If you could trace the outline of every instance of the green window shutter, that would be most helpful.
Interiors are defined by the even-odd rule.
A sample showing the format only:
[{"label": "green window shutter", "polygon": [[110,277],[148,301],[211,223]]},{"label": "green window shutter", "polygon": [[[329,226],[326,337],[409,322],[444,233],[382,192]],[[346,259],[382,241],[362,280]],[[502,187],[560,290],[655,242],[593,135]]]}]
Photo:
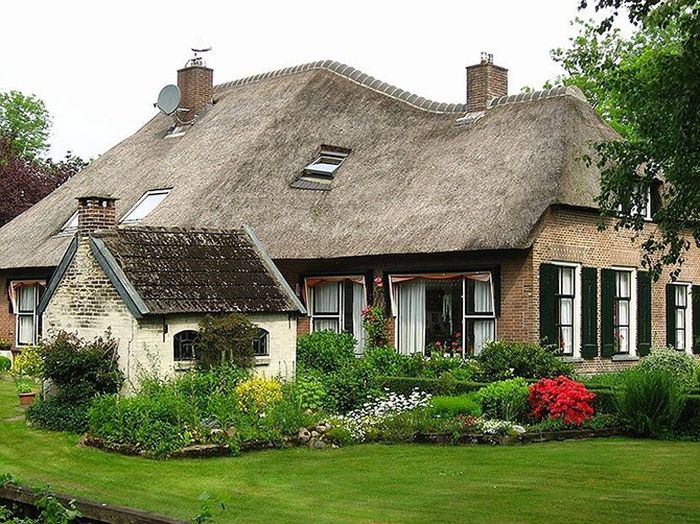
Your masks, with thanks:
[{"label": "green window shutter", "polygon": [[637,325],[637,333],[638,355],[645,356],[650,353],[652,342],[652,330],[651,326],[652,322],[651,313],[651,276],[649,272],[638,272],[637,277],[637,284],[638,288],[637,293],[638,308]]},{"label": "green window shutter", "polygon": [[609,358],[615,354],[614,327],[614,306],[615,284],[615,271],[611,269],[601,269],[601,339],[602,357]]},{"label": "green window shutter", "polygon": [[693,317],[692,321],[693,337],[693,353],[700,354],[700,286],[693,285],[692,288],[692,297]]},{"label": "green window shutter", "polygon": [[665,293],[666,297],[666,345],[675,348],[675,333],[676,327],[675,320],[675,286],[671,284],[667,284]]},{"label": "green window shutter", "polygon": [[555,344],[559,341],[555,326],[556,322],[556,304],[555,295],[558,289],[557,274],[557,267],[550,264],[541,264],[540,269],[540,339],[542,344]]},{"label": "green window shutter", "polygon": [[582,357],[586,359],[591,359],[596,357],[598,353],[597,334],[597,272],[596,268],[583,267],[582,273]]}]

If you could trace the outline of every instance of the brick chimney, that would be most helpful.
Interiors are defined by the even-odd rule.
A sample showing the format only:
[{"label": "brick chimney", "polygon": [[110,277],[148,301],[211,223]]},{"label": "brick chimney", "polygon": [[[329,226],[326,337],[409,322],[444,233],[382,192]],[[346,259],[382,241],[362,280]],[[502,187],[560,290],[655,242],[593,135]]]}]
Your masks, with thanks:
[{"label": "brick chimney", "polygon": [[101,229],[115,228],[117,224],[116,217],[115,203],[117,199],[109,196],[86,196],[77,198],[79,203],[78,210],[78,235],[86,235]]},{"label": "brick chimney", "polygon": [[195,55],[195,57],[189,60],[184,68],[177,71],[177,84],[181,92],[181,97],[180,108],[188,110],[177,113],[179,118],[182,122],[191,122],[208,106],[212,103],[213,93],[213,70],[207,67],[200,56]]},{"label": "brick chimney", "polygon": [[486,111],[488,102],[493,99],[504,96],[508,94],[508,70],[502,67],[493,64],[493,54],[481,53],[481,60],[479,64],[466,67],[467,77],[467,113]]}]

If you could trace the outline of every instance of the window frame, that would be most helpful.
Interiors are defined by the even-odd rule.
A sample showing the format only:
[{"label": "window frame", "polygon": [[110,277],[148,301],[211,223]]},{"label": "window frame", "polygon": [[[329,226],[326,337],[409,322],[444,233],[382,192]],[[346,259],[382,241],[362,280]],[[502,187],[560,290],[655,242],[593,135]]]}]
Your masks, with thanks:
[{"label": "window frame", "polygon": [[[270,356],[270,332],[266,329],[258,326],[258,330],[256,336],[253,341],[253,354],[255,358],[262,358]],[[256,351],[256,342],[261,343],[259,342],[264,341],[264,352],[260,353]]]},{"label": "window frame", "polygon": [[[489,271],[489,280],[491,300],[491,312],[488,313],[482,312],[467,313],[468,289],[468,280],[474,280],[464,276],[462,278],[462,309],[463,313],[462,326],[462,359],[467,358],[467,350],[468,344],[467,336],[469,332],[468,325],[477,321],[491,321],[493,324],[493,330],[494,336],[493,340],[497,340],[497,321],[496,314],[495,293],[493,279],[493,272]],[[475,346],[473,352],[470,356],[475,356],[479,354],[481,350],[478,353]]]},{"label": "window frame", "polygon": [[[552,261],[547,263],[557,267],[557,290],[555,293],[555,303],[556,307],[555,324],[558,339],[557,342],[560,346],[560,350],[557,354],[561,356],[576,359],[581,358],[582,344],[582,269],[583,267],[581,263],[575,262]],[[572,347],[570,352],[561,351],[561,334],[560,329],[563,325],[559,323],[561,308],[560,299],[573,299],[572,304]],[[564,268],[573,269],[573,286],[574,296],[560,294],[561,278],[561,273],[560,268]]]},{"label": "window frame", "polygon": [[[196,359],[194,345],[200,336],[199,332],[193,329],[184,329],[179,331],[173,335],[173,360],[175,364],[191,363]],[[183,344],[182,340],[178,339],[178,336],[187,334],[188,335],[192,334],[195,333],[191,340],[183,341],[190,344],[191,358],[177,358],[176,354],[178,350],[178,344]],[[182,352],[182,348],[180,347],[180,352]]]},{"label": "window frame", "polygon": [[[688,282],[677,281],[670,284],[674,287],[674,322],[675,326],[674,339],[674,348],[678,351],[692,354],[693,338],[692,318],[693,314],[692,293],[692,283]],[[685,288],[685,305],[680,307],[677,303],[677,296],[676,292],[677,288]],[[684,326],[680,329],[675,316],[680,308],[684,310]],[[678,349],[678,331],[683,331],[684,348]]]},{"label": "window frame", "polygon": [[[138,224],[158,208],[171,192],[173,188],[164,188],[162,189],[155,189],[146,191],[129,210],[128,212],[124,214],[119,223],[128,225],[131,224]],[[148,197],[162,194],[164,195],[163,199],[150,211],[142,217],[137,219],[130,219],[129,216],[135,212],[146,200]]]},{"label": "window frame", "polygon": [[[637,269],[632,267],[611,266],[611,268],[615,273],[615,289],[613,297],[613,315],[612,324],[614,341],[619,336],[617,335],[619,327],[626,327],[628,331],[628,351],[619,351],[619,346],[615,346],[617,350],[615,354],[631,356],[637,356],[638,351],[637,344],[637,323],[638,307],[637,292],[638,286]],[[629,297],[617,297],[617,274],[623,272],[630,274],[629,283]],[[628,303],[628,312],[629,318],[627,326],[616,322],[619,316],[618,303],[625,299]]]},{"label": "window frame", "polygon": [[[77,232],[79,223],[78,222],[78,211],[75,211],[62,227],[58,234],[58,235],[65,236],[72,235]],[[71,226],[71,222],[75,222],[75,226]]]},{"label": "window frame", "polygon": [[[34,306],[32,310],[21,310],[19,296],[16,300],[16,311],[14,311],[15,321],[15,344],[17,348],[25,347],[29,347],[37,344],[39,338],[40,324],[40,317],[37,312],[37,307],[41,299],[42,294],[41,290],[42,286],[38,283],[35,283],[30,285],[33,290],[33,300]],[[32,318],[32,339],[30,343],[20,342],[20,317]],[[7,283],[11,285],[11,281]]]},{"label": "window frame", "polygon": [[[316,332],[315,325],[317,319],[322,320],[331,320],[335,319],[337,322],[337,328],[336,333],[343,333],[344,303],[344,281],[340,280],[338,281],[329,281],[310,288],[309,299],[309,313],[311,320],[311,332]],[[319,286],[329,285],[333,284],[337,286],[337,310],[334,312],[318,312],[316,309],[316,291]]]}]

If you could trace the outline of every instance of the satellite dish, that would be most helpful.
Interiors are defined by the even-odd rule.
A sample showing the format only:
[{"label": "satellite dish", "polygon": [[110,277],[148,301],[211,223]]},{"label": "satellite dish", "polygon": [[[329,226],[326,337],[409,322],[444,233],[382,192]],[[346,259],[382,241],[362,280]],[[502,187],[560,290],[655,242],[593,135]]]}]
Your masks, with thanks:
[{"label": "satellite dish", "polygon": [[167,115],[171,115],[178,109],[181,99],[181,93],[179,88],[175,85],[170,84],[163,87],[158,96],[158,100],[156,105],[160,111]]}]

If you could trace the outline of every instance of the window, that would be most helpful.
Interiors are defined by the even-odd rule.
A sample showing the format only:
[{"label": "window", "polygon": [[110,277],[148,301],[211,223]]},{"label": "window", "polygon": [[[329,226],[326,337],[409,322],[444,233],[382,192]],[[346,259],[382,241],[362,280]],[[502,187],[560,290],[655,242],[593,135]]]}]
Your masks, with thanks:
[{"label": "window", "polygon": [[399,352],[406,354],[419,353],[428,355],[433,351],[447,352],[453,354],[479,354],[486,343],[495,339],[496,329],[493,283],[489,273],[460,274],[394,275],[390,276],[392,303],[396,320],[396,329]]},{"label": "window", "polygon": [[[629,214],[631,216],[641,215],[646,221],[652,221],[653,209],[652,203],[653,193],[651,188],[646,189],[646,196],[643,208],[639,209],[637,206],[633,206]],[[617,209],[620,214],[623,215],[631,208],[619,204]],[[642,189],[638,187],[633,191],[638,194]],[[658,192],[655,188],[654,192]]]},{"label": "window", "polygon": [[321,150],[315,160],[306,166],[301,174],[291,183],[291,187],[301,189],[311,189],[330,190],[330,184],[336,172],[347,158],[349,154],[349,150],[330,146],[322,146]]},{"label": "window", "polygon": [[367,305],[364,277],[360,276],[341,276],[339,277],[311,277],[306,279],[305,286],[309,300],[309,308],[311,319],[311,331],[325,331],[344,332],[352,334],[357,342],[356,351],[361,354],[364,346],[364,331],[362,327],[362,311]]},{"label": "window", "polygon": [[255,357],[262,356],[269,356],[269,332],[263,328],[259,328],[256,336],[253,340],[253,353]]},{"label": "window", "polygon": [[614,274],[615,278],[615,290],[613,300],[613,332],[615,352],[623,354],[636,354],[636,298],[635,271],[631,270],[615,270]]},{"label": "window", "polygon": [[690,294],[692,287],[688,284],[677,283],[672,285],[674,300],[674,306],[673,310],[675,323],[675,328],[673,340],[673,346],[680,351],[687,351],[692,348],[692,332],[690,323],[692,318]]},{"label": "window", "polygon": [[575,267],[569,266],[561,266],[557,268],[557,277],[558,283],[556,297],[556,330],[558,337],[558,342],[561,354],[566,355],[573,355],[576,337],[574,333],[575,329],[575,318],[577,318],[574,312],[577,295],[576,292],[576,283],[577,281]]},{"label": "window", "polygon": [[39,318],[36,309],[41,297],[43,286],[37,283],[27,284],[23,284],[19,282],[13,282],[10,284],[14,297],[16,324],[16,346],[23,346],[37,344],[39,333]]},{"label": "window", "polygon": [[135,223],[141,221],[155,209],[167,196],[171,190],[169,189],[164,189],[160,190],[153,190],[146,192],[124,217],[121,221],[123,223]]},{"label": "window", "polygon": [[72,234],[76,232],[78,228],[78,212],[76,211],[63,226],[60,233],[63,234]]},{"label": "window", "polygon": [[195,348],[199,338],[199,332],[192,330],[187,330],[176,333],[174,336],[174,362],[185,362],[194,360],[195,352]]}]

